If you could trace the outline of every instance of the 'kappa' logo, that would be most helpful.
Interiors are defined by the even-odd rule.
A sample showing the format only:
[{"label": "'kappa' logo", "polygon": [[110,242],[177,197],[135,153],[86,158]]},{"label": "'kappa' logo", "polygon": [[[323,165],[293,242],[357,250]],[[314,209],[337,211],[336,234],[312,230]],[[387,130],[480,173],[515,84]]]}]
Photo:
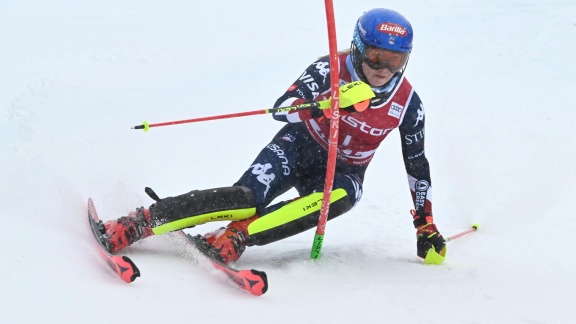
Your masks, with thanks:
[{"label": "'kappa' logo", "polygon": [[282,138],[283,140],[291,142],[293,142],[297,139],[294,136],[288,133],[286,133]]},{"label": "'kappa' logo", "polygon": [[424,122],[424,109],[422,104],[421,102],[420,107],[417,111],[417,116],[416,121],[414,125],[414,127],[416,127],[420,121]]}]

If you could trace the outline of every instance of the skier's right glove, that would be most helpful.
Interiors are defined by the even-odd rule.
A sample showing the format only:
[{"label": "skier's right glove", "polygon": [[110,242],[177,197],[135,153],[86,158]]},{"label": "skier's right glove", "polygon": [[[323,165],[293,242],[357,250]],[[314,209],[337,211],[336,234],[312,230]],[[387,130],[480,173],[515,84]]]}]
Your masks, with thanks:
[{"label": "skier's right glove", "polygon": [[417,237],[417,255],[420,257],[425,259],[430,249],[433,248],[435,252],[444,257],[446,253],[446,247],[444,239],[433,222],[433,218],[432,215],[419,215],[414,211],[412,209],[413,221],[414,225],[417,231],[416,235]]},{"label": "skier's right glove", "polygon": [[[314,107],[310,109],[310,113],[312,117],[313,118],[317,118],[324,117],[324,110],[326,109],[322,109],[318,107]],[[329,109],[328,110],[329,112]]]}]

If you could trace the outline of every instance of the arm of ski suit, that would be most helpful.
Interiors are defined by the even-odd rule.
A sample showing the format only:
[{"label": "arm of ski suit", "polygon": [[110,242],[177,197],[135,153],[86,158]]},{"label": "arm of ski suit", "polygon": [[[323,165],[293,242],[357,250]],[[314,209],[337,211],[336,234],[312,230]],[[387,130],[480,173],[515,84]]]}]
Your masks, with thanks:
[{"label": "arm of ski suit", "polygon": [[432,189],[430,175],[430,169],[428,161],[425,155],[425,122],[424,109],[421,100],[415,92],[407,109],[406,114],[404,119],[399,127],[401,136],[402,144],[403,156],[415,209],[411,211],[413,218],[413,223],[417,231],[417,256],[424,258],[424,262],[430,264],[439,264],[443,262],[446,254],[446,248],[444,239],[434,223],[432,213]]},{"label": "arm of ski suit", "polygon": [[432,188],[429,163],[425,155],[425,124],[424,109],[421,100],[415,92],[410,102],[403,120],[399,127],[401,137],[403,157],[416,213],[420,215],[432,215]]},{"label": "arm of ski suit", "polygon": [[[321,58],[309,66],[304,72],[287,90],[275,103],[273,107],[284,107],[302,104],[315,101],[319,99],[327,99],[330,93],[329,60],[327,56]],[[318,117],[313,115],[313,109],[304,109],[295,111],[274,113],[273,118],[279,121],[294,123],[302,122],[302,121]]]}]

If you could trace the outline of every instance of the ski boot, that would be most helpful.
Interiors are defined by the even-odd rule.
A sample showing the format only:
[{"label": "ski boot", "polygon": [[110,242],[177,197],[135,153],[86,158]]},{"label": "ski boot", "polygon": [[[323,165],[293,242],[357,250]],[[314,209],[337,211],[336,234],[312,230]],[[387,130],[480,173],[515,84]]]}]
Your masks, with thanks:
[{"label": "ski boot", "polygon": [[121,217],[118,219],[104,223],[105,234],[107,243],[106,246],[110,253],[115,253],[137,241],[153,235],[152,229],[150,225],[150,211],[142,207],[126,216]]},{"label": "ski boot", "polygon": [[253,221],[259,217],[254,215],[253,217],[239,221],[234,221],[228,224],[227,227],[223,227],[215,231],[205,234],[203,238],[210,245],[208,253],[223,263],[226,264],[237,261],[246,249],[248,241],[248,233],[247,226]]}]

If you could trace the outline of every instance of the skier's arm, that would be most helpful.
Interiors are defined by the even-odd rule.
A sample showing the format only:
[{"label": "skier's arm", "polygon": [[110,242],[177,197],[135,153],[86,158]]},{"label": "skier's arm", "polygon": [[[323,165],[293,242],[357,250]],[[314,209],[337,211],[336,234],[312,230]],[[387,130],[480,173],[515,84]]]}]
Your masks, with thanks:
[{"label": "skier's arm", "polygon": [[425,124],[424,109],[421,101],[417,94],[414,93],[408,107],[402,122],[399,127],[401,137],[403,157],[416,213],[420,215],[432,215],[432,189],[429,164],[425,154]]},{"label": "skier's arm", "polygon": [[416,93],[414,93],[410,102],[403,120],[399,128],[401,136],[404,162],[408,176],[409,183],[414,203],[415,210],[412,211],[413,223],[417,231],[417,255],[422,258],[426,258],[432,249],[439,255],[429,262],[438,264],[442,262],[446,252],[444,239],[438,230],[433,220],[431,194],[432,190],[429,164],[425,155],[424,144],[425,140],[424,109],[420,99]]},{"label": "skier's arm", "polygon": [[[273,107],[285,107],[312,102],[320,98],[325,99],[321,94],[329,92],[330,86],[329,82],[330,78],[328,71],[329,69],[328,57],[323,57],[309,66],[304,72],[275,103]],[[275,120],[286,122],[295,123],[318,117],[314,113],[314,109],[302,109],[295,111],[274,113],[273,116]]]}]

